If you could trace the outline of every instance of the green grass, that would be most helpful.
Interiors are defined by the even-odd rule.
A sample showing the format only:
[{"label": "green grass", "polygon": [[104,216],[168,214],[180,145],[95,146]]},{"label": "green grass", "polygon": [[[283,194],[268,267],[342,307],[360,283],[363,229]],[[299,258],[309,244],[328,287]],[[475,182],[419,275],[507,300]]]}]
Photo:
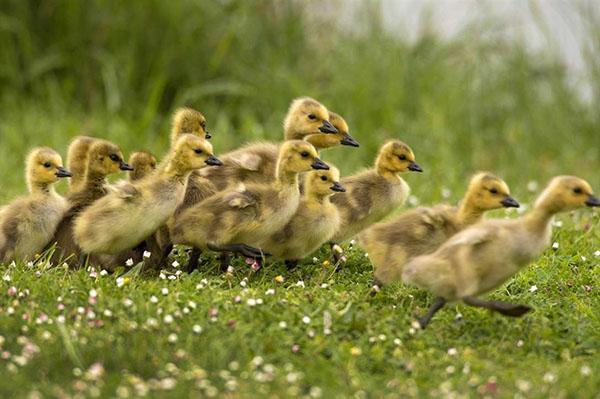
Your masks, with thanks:
[{"label": "green grass", "polygon": [[[406,175],[414,196],[423,204],[459,201],[470,174],[483,168],[504,177],[518,201],[529,205],[546,181],[556,174],[578,174],[600,192],[600,39],[598,10],[578,2],[586,35],[584,80],[592,97],[583,101],[549,40],[548,47],[532,54],[521,40],[505,36],[502,20],[476,20],[454,39],[441,39],[428,24],[414,43],[390,33],[382,25],[376,2],[367,2],[355,13],[351,28],[334,11],[345,3],[330,1],[333,13],[321,11],[317,3],[237,0],[219,2],[136,0],[130,2],[95,0],[84,2],[6,0],[0,6],[0,204],[26,192],[22,169],[25,154],[34,146],[50,145],[65,155],[67,143],[76,133],[92,134],[118,142],[126,153],[144,147],[160,155],[166,153],[170,113],[178,106],[189,105],[202,111],[207,117],[217,155],[253,139],[281,139],[281,120],[292,97],[311,94],[345,117],[362,147],[324,150],[322,157],[347,175],[371,163],[380,144],[393,136],[409,143],[426,173]],[[292,273],[276,263],[255,274],[241,261],[236,261],[233,279],[225,280],[211,260],[201,272],[162,280],[129,274],[129,283],[118,288],[116,275],[91,277],[89,271],[70,271],[38,265],[0,265],[0,335],[0,356],[0,376],[0,397],[108,397],[121,396],[178,397],[273,397],[306,396],[371,398],[440,396],[537,397],[597,397],[600,387],[599,281],[600,219],[597,212],[583,211],[561,215],[553,237],[560,248],[547,250],[542,257],[490,296],[532,305],[536,310],[518,321],[461,305],[451,306],[439,313],[426,331],[410,332],[412,318],[425,311],[432,298],[419,290],[398,285],[387,287],[376,298],[369,297],[372,269],[360,248],[349,249],[347,266],[339,274],[323,267],[324,251]],[[102,365],[106,373],[99,377],[89,372]],[[88,301],[92,288],[98,293],[95,304]],[[538,182],[538,190],[528,191],[529,182]],[[277,275],[285,276],[284,284],[274,282]],[[211,320],[210,309],[218,310],[216,320]],[[251,307],[248,299],[264,301]],[[504,210],[490,216],[505,217]]]},{"label": "green grass", "polygon": [[[0,362],[4,377],[0,382],[1,397],[23,397],[34,391],[46,396],[74,395],[111,397],[148,391],[149,397],[196,397],[200,395],[234,397],[285,397],[321,394],[325,397],[411,397],[460,395],[512,397],[596,397],[600,382],[597,358],[600,339],[598,276],[600,217],[586,213],[560,217],[563,226],[555,229],[554,238],[561,246],[549,250],[536,262],[491,295],[495,298],[530,304],[536,311],[516,320],[461,305],[450,306],[439,313],[426,331],[410,332],[413,315],[423,313],[431,299],[421,291],[399,285],[386,287],[376,298],[369,298],[372,269],[359,248],[348,249],[349,262],[339,274],[322,266],[323,252],[316,262],[309,260],[296,271],[288,272],[278,263],[256,272],[239,260],[229,281],[212,265],[190,275],[180,274],[176,280],[144,278],[130,272],[127,283],[119,288],[116,275],[92,277],[90,271],[70,271],[59,268],[46,269],[45,265],[3,267],[0,304],[1,348],[12,356]],[[98,362],[106,370],[104,375],[94,377],[89,369]],[[19,359],[32,344],[40,351]],[[9,287],[16,287],[18,295],[8,296]],[[96,291],[96,301],[89,302],[91,289]],[[286,277],[281,285],[274,280],[280,274]],[[201,327],[201,333],[194,333],[195,324]],[[165,275],[177,272],[171,267]],[[262,302],[251,306],[252,300]]]}]

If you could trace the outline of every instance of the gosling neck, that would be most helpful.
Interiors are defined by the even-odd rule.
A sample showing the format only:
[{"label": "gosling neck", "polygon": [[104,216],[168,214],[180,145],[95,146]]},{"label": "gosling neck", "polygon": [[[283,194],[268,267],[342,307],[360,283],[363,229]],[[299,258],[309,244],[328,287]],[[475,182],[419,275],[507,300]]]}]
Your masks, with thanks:
[{"label": "gosling neck", "polygon": [[86,175],[84,187],[89,188],[103,187],[106,183],[106,173],[98,171],[88,168]]},{"label": "gosling neck", "polygon": [[484,210],[478,207],[473,204],[473,200],[467,196],[464,198],[459,207],[457,216],[459,223],[463,226],[468,226],[474,224],[478,222],[483,218]]},{"label": "gosling neck", "polygon": [[278,162],[276,172],[276,184],[279,189],[294,188],[298,189],[298,172],[292,171],[286,168],[285,162]]},{"label": "gosling neck", "polygon": [[55,192],[54,188],[51,183],[30,182],[29,185],[29,190],[31,194],[36,195],[45,195],[54,194]]},{"label": "gosling neck", "polygon": [[293,140],[302,140],[309,134],[305,132],[300,130],[297,130],[292,127],[286,127],[285,131],[284,132],[284,138],[286,141]]},{"label": "gosling neck", "polygon": [[551,208],[542,203],[537,205],[523,218],[526,225],[529,229],[535,231],[540,232],[545,230],[557,212]]},{"label": "gosling neck", "polygon": [[316,203],[321,205],[325,205],[329,203],[330,201],[331,193],[322,193],[315,191],[313,191],[309,186],[306,191],[306,199],[310,202]]},{"label": "gosling neck", "polygon": [[326,134],[320,133],[322,134],[311,134],[305,137],[305,141],[310,143],[318,150],[324,149],[336,146],[340,144],[340,139],[334,134]]},{"label": "gosling neck", "polygon": [[166,166],[162,174],[167,177],[175,180],[181,183],[185,183],[192,171],[189,167],[187,167],[180,162],[176,159],[172,159]]},{"label": "gosling neck", "polygon": [[377,162],[376,165],[376,170],[377,174],[385,179],[389,182],[393,184],[399,184],[402,180],[400,176],[398,175],[399,171],[392,170],[384,166],[383,166],[381,162]]}]

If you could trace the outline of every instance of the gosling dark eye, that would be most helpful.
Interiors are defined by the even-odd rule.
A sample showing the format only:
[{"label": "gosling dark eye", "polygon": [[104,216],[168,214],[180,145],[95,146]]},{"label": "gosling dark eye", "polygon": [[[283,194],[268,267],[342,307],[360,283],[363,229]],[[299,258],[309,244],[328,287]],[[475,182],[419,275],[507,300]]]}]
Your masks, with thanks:
[{"label": "gosling dark eye", "polygon": [[309,152],[305,151],[301,152],[300,155],[304,158],[308,157],[309,156]]},{"label": "gosling dark eye", "polygon": [[120,161],[119,156],[115,154],[112,154],[109,156],[111,160],[115,162],[119,162]]},{"label": "gosling dark eye", "polygon": [[325,176],[321,176],[321,180],[323,181],[327,181],[329,179]]},{"label": "gosling dark eye", "polygon": [[493,188],[488,191],[493,194],[497,194],[498,192],[496,188]]},{"label": "gosling dark eye", "polygon": [[204,152],[200,149],[196,149],[193,151],[197,154],[201,154]]},{"label": "gosling dark eye", "polygon": [[579,187],[577,187],[573,189],[573,192],[576,194],[580,194],[584,191]]},{"label": "gosling dark eye", "polygon": [[206,129],[206,122],[203,122],[200,124],[203,129]]},{"label": "gosling dark eye", "polygon": [[406,155],[402,154],[403,155],[399,155],[398,158],[403,161],[406,160]]},{"label": "gosling dark eye", "polygon": [[308,118],[312,120],[316,120],[317,118],[315,114],[310,114],[309,113]]},{"label": "gosling dark eye", "polygon": [[50,168],[52,166],[50,162],[46,162],[42,165],[46,168]]}]

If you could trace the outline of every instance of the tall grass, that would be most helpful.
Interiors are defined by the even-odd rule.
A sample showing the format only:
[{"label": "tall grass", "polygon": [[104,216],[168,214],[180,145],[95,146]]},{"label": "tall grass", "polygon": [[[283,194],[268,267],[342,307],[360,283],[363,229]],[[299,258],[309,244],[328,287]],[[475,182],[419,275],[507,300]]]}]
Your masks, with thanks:
[{"label": "tall grass", "polygon": [[600,121],[597,113],[600,79],[598,15],[579,4],[589,33],[586,57],[592,101],[583,101],[578,91],[569,85],[568,72],[551,49],[535,53],[527,51],[524,43],[506,36],[500,20],[475,20],[453,39],[442,39],[427,25],[414,43],[388,31],[382,24],[379,5],[373,1],[358,5],[350,24],[343,23],[347,2],[252,1],[174,1],[146,0],[38,1],[4,0],[0,6],[0,162],[1,200],[24,190],[20,169],[25,152],[33,145],[50,144],[63,152],[70,137],[83,131],[117,140],[126,151],[145,146],[158,153],[165,152],[169,113],[177,106],[189,105],[204,111],[214,132],[216,152],[224,152],[245,141],[261,138],[278,139],[281,135],[281,120],[291,97],[311,94],[348,119],[352,132],[363,146],[357,150],[342,148],[328,150],[323,157],[339,165],[345,174],[371,162],[377,147],[388,137],[398,137],[410,143],[427,175],[409,177],[415,194],[427,202],[440,199],[440,186],[455,188],[457,198],[466,176],[476,169],[489,169],[503,175],[519,194],[528,180],[542,181],[557,173],[575,173],[590,180],[597,188],[600,182],[597,172],[600,162]]}]

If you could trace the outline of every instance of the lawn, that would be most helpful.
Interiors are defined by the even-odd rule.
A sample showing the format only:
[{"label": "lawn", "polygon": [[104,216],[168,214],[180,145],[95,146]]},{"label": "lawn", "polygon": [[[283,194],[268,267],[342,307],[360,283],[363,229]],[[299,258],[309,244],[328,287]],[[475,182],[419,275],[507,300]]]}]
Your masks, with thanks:
[{"label": "lawn", "polygon": [[3,378],[0,382],[1,397],[129,397],[133,396],[164,397],[295,397],[419,397],[423,396],[552,397],[596,397],[600,383],[598,361],[600,338],[598,279],[600,220],[599,214],[579,213],[557,219],[553,240],[558,243],[557,249],[549,248],[540,259],[491,295],[495,298],[531,304],[535,311],[517,320],[462,305],[450,306],[439,313],[424,332],[410,326],[416,314],[424,313],[431,298],[418,290],[397,285],[384,288],[374,299],[369,296],[372,269],[363,250],[347,245],[347,263],[339,273],[322,261],[328,257],[325,250],[289,273],[282,264],[271,264],[256,272],[241,260],[235,261],[233,274],[221,275],[214,261],[190,275],[179,272],[186,256],[182,250],[158,278],[139,276],[134,269],[128,273],[108,275],[99,270],[68,271],[61,267],[48,268],[46,264],[3,266],[0,315]]},{"label": "lawn", "polygon": [[[409,143],[425,173],[404,175],[413,192],[406,207],[459,201],[471,174],[478,170],[490,170],[505,179],[526,212],[551,176],[570,173],[584,178],[600,194],[600,11],[581,2],[581,15],[587,39],[584,84],[589,97],[585,99],[548,39],[548,47],[532,51],[517,36],[504,34],[501,20],[475,21],[454,38],[443,38],[427,23],[413,42],[384,29],[376,2],[364,2],[352,21],[352,28],[331,9],[312,13],[320,2],[230,0],[220,2],[147,0],[126,2],[109,0],[65,1],[7,0],[0,5],[0,205],[26,192],[22,166],[27,152],[35,146],[49,145],[65,156],[70,139],[81,132],[117,142],[126,154],[145,147],[160,157],[167,152],[170,115],[179,106],[189,105],[205,113],[217,156],[251,140],[281,140],[281,121],[292,98],[310,94],[346,118],[361,148],[340,147],[323,151],[321,158],[338,166],[343,177],[371,164],[380,145],[391,137]],[[74,397],[334,397],[338,398],[423,397],[599,398],[600,386],[600,213],[587,209],[559,215],[554,223],[553,243],[539,259],[489,296],[496,299],[530,304],[534,311],[517,320],[458,304],[439,311],[426,331],[415,329],[411,323],[429,307],[432,297],[414,288],[392,284],[371,298],[372,266],[362,248],[344,243],[346,262],[337,273],[324,248],[292,271],[272,261],[256,272],[241,259],[234,260],[232,274],[219,273],[216,260],[207,258],[201,270],[190,274],[180,271],[186,260],[185,248],[179,248],[159,276],[138,275],[139,266],[111,274],[91,269],[74,271],[44,262],[0,265],[0,398]],[[520,212],[498,210],[488,217],[518,217]],[[64,193],[67,185],[61,181],[57,191]]]}]

